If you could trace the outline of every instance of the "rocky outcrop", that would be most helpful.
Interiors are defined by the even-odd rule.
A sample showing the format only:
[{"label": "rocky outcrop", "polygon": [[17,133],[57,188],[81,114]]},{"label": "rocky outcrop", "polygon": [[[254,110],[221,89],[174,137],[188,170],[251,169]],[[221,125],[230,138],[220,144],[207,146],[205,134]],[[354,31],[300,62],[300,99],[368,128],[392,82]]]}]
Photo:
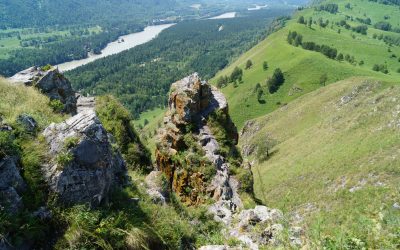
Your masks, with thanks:
[{"label": "rocky outcrop", "polygon": [[[226,204],[231,210],[241,205],[238,199],[234,199],[235,193],[229,174],[229,168],[222,156],[218,154],[219,147],[218,143],[207,124],[207,119],[210,114],[217,111],[227,114],[228,110],[227,102],[223,94],[206,82],[201,80],[198,74],[196,73],[172,84],[169,100],[169,109],[164,119],[164,126],[159,132],[159,141],[156,153],[156,159],[157,165],[160,171],[164,172],[169,179],[173,191],[180,196],[181,200],[189,204],[197,204],[203,201],[205,197],[210,197],[217,201]],[[175,160],[180,152],[191,151],[197,147],[201,148],[191,155],[197,154],[201,159],[195,163],[190,160],[190,154],[179,162]],[[214,169],[215,175],[211,178],[207,179],[206,174],[202,170],[208,166]],[[189,145],[185,138],[187,134],[192,135],[197,146]],[[231,136],[236,144],[238,136],[236,130]]]},{"label": "rocky outcrop", "polygon": [[[215,220],[221,222],[224,226],[223,233],[227,239],[232,238],[237,239],[247,249],[259,249],[259,246],[279,246],[283,233],[283,215],[281,211],[263,206],[257,206],[253,209],[244,210],[240,195],[242,183],[231,175],[231,164],[226,160],[227,140],[231,146],[237,145],[238,135],[236,128],[229,117],[228,104],[223,94],[206,82],[201,80],[197,73],[172,84],[168,110],[164,119],[164,126],[160,129],[156,153],[156,161],[158,169],[166,175],[169,180],[171,190],[177,194],[184,203],[191,205],[212,201],[208,211],[213,215]],[[204,250],[237,249],[222,245],[212,245],[199,248]],[[241,171],[250,171],[250,169],[241,167]],[[197,160],[193,161],[193,155],[197,155]],[[209,165],[209,168],[203,168],[202,165]],[[250,173],[246,178],[253,178]],[[236,160],[241,161],[240,155]]]},{"label": "rocky outcrop", "polygon": [[14,213],[18,212],[23,206],[21,195],[25,189],[26,185],[23,179],[20,174],[18,163],[17,159],[13,157],[6,157],[0,161],[0,211],[4,209],[9,212]]},{"label": "rocky outcrop", "polygon": [[56,68],[52,68],[45,70],[39,67],[31,67],[14,75],[10,78],[10,82],[23,83],[28,86],[33,86],[39,89],[42,93],[46,95],[52,100],[59,100],[64,106],[62,111],[66,113],[75,114],[77,112],[75,92],[74,92],[68,79],[61,73]]},{"label": "rocky outcrop", "polygon": [[86,203],[90,203],[95,206],[107,199],[112,189],[126,184],[126,167],[121,155],[112,148],[109,139],[109,135],[103,127],[96,115],[94,111],[89,110],[78,114],[60,124],[51,124],[43,133],[50,147],[49,154],[52,158],[51,163],[43,167],[45,178],[53,192],[57,194],[60,200],[67,204]]}]

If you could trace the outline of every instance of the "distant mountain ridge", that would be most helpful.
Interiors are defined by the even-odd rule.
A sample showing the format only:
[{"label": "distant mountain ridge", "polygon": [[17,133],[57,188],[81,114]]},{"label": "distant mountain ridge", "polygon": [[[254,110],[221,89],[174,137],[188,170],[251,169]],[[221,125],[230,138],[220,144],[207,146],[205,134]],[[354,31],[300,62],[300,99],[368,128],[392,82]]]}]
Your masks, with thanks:
[{"label": "distant mountain ridge", "polygon": [[108,20],[128,18],[137,19],[144,15],[145,12],[155,13],[157,12],[164,13],[172,9],[176,6],[178,1],[174,0],[89,0],[82,1],[76,0],[70,0],[66,1],[60,0],[2,0],[0,3],[0,27],[28,27],[37,26],[60,25],[71,25],[79,23],[91,23],[102,22]]}]

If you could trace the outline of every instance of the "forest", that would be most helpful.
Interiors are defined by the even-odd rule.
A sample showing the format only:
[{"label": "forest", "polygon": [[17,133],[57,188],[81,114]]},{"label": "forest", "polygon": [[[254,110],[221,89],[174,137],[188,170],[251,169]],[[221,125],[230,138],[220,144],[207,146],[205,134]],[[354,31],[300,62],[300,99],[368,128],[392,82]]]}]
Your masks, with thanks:
[{"label": "forest", "polygon": [[113,56],[98,60],[93,63],[75,69],[67,74],[75,88],[81,90],[84,94],[101,95],[110,93],[117,97],[137,118],[141,112],[158,107],[164,107],[167,103],[167,95],[170,84],[188,74],[196,71],[205,79],[209,79],[214,76],[217,71],[225,67],[231,59],[253,46],[271,31],[267,29],[275,18],[287,14],[289,10],[261,10],[255,15],[231,19],[211,20],[195,20],[182,22],[161,33],[158,37],[150,42]]}]

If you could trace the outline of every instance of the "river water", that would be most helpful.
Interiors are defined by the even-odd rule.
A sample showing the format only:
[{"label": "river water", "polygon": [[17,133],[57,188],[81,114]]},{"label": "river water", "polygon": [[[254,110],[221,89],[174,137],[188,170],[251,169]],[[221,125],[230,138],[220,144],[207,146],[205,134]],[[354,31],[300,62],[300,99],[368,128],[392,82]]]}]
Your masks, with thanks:
[{"label": "river water", "polygon": [[260,10],[268,7],[268,4],[264,5],[263,6],[261,5],[255,5],[255,7],[248,8],[249,11]]},{"label": "river water", "polygon": [[[88,58],[77,60],[72,61],[56,65],[61,71],[68,71],[89,63],[101,58],[103,58],[111,55],[116,54],[142,44],[148,42],[153,39],[162,31],[170,27],[175,24],[165,24],[161,25],[148,26],[143,30],[145,31],[129,34],[121,37],[116,41],[110,43],[101,51],[102,53],[98,55],[89,54]],[[125,42],[120,42],[123,40]]]},{"label": "river water", "polygon": [[235,18],[236,16],[236,12],[227,12],[229,13],[225,13],[221,15],[209,18],[210,19],[226,19]]}]

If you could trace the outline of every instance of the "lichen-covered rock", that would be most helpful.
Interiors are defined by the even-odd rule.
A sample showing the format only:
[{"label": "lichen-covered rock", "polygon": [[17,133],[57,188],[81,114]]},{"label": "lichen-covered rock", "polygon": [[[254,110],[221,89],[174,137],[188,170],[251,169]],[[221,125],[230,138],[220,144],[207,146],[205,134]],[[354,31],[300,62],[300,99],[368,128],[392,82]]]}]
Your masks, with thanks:
[{"label": "lichen-covered rock", "polygon": [[[219,153],[220,146],[207,124],[207,120],[210,114],[218,111],[224,113],[229,121],[229,128],[232,132],[229,136],[232,140],[233,144],[236,144],[238,136],[236,128],[229,118],[227,101],[221,92],[206,82],[201,80],[198,74],[195,73],[171,85],[172,86],[169,100],[169,108],[164,119],[164,126],[159,132],[159,139],[156,154],[156,161],[158,169],[166,174],[172,186],[172,190],[180,197],[183,202],[190,204],[197,204],[203,202],[205,196],[209,196],[215,200],[225,204],[227,202],[232,203],[232,199],[234,192],[230,186],[229,168],[224,158]],[[187,142],[187,135],[193,135],[195,147]],[[204,169],[213,170],[208,172],[215,172],[211,178]],[[189,159],[195,154],[199,159],[192,161]],[[184,159],[177,160],[182,154],[183,151],[185,154]],[[239,204],[230,204],[229,206],[234,209]],[[197,152],[191,152],[197,147],[202,148]],[[215,210],[220,210],[216,206]]]},{"label": "lichen-covered rock", "polygon": [[28,86],[33,86],[39,89],[42,93],[46,95],[52,100],[58,100],[64,105],[63,112],[72,114],[76,114],[77,110],[75,93],[72,88],[71,84],[67,78],[56,68],[52,68],[48,70],[44,70],[39,67],[31,67],[16,74],[10,78],[10,82],[23,83]]},{"label": "lichen-covered rock", "polygon": [[17,159],[13,157],[6,157],[0,161],[0,210],[4,209],[9,212],[14,213],[18,212],[23,206],[21,194],[25,189],[26,185],[23,179],[20,174],[18,163]]},{"label": "lichen-covered rock", "polygon": [[57,194],[60,200],[68,204],[85,203],[90,203],[94,206],[107,199],[111,190],[126,183],[126,165],[118,151],[113,149],[109,141],[109,136],[97,117],[94,111],[84,111],[60,124],[51,124],[43,133],[49,145],[49,154],[52,158],[51,163],[43,167],[45,178],[49,185],[51,190]]}]

